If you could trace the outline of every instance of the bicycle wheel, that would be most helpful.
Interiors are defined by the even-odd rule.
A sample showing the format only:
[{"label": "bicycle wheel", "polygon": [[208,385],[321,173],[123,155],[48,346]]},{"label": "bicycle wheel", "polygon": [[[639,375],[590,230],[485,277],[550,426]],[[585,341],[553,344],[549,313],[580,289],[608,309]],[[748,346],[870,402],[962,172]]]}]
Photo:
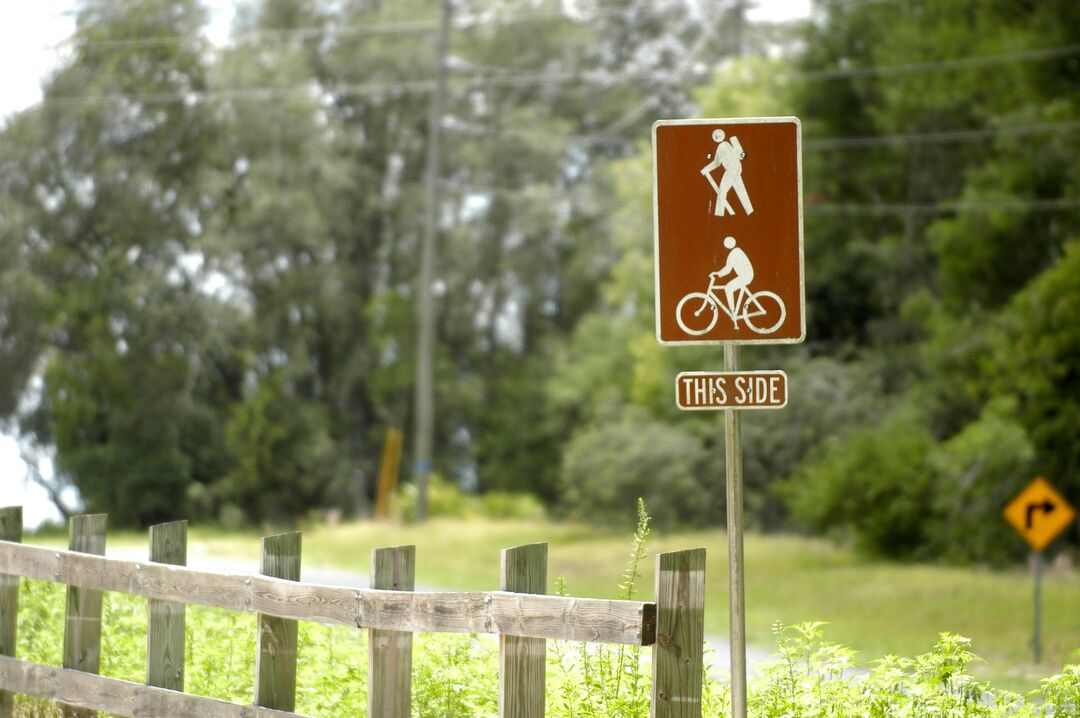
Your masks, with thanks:
[{"label": "bicycle wheel", "polygon": [[701,292],[693,292],[684,296],[679,302],[676,309],[676,316],[677,322],[681,329],[689,335],[698,336],[708,333],[715,325],[719,314],[719,310],[711,296]]},{"label": "bicycle wheel", "polygon": [[777,330],[786,318],[786,308],[782,300],[775,293],[767,291],[761,291],[753,294],[747,299],[743,311],[743,318],[748,326],[754,331],[760,334],[768,334]]}]

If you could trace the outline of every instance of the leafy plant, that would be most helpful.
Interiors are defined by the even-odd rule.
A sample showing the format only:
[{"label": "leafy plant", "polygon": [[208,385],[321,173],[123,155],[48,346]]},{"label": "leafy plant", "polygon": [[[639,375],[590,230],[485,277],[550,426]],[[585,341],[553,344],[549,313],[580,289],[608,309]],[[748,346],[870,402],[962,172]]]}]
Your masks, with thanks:
[{"label": "leafy plant", "polygon": [[[824,640],[825,623],[775,624],[777,659],[761,667],[750,687],[749,707],[752,718],[838,717],[893,718],[958,717],[969,718],[1063,718],[1080,716],[1080,662],[1041,682],[1039,688],[1026,695],[994,689],[968,672],[977,659],[967,638],[944,632],[931,650],[913,658],[887,656],[860,670],[851,648]],[[548,657],[547,714],[553,718],[643,718],[649,714],[651,652],[635,647],[550,641]],[[414,641],[412,714],[417,718],[467,718],[498,715],[498,650],[494,637],[475,634],[418,634]],[[297,713],[321,718],[363,714],[366,708],[367,630],[300,622],[298,652]],[[186,692],[244,704],[250,703],[254,688],[256,627],[254,614],[192,606],[187,611]],[[44,665],[61,665],[66,587],[48,582],[22,579],[18,620],[18,657]],[[140,683],[144,680],[146,604],[140,597],[106,593],[102,637],[102,674]],[[631,600],[637,595],[641,561],[646,560],[651,518],[640,498],[629,557],[620,585],[620,598]],[[703,716],[721,716],[730,712],[730,691],[707,663],[712,650],[707,646],[702,692]],[[60,718],[58,704],[19,695],[16,718]],[[556,580],[556,593],[567,595],[563,577]]]}]

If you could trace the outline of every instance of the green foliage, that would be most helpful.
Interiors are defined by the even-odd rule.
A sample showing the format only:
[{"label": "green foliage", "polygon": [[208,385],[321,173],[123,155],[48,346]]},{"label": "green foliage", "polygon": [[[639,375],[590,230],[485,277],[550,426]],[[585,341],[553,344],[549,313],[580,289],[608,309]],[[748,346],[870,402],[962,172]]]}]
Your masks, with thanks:
[{"label": "green foliage", "polygon": [[498,677],[498,648],[493,642],[480,639],[475,635],[435,635],[421,643],[421,653],[414,658],[413,714],[419,716],[452,716],[497,715]]},{"label": "green foliage", "polygon": [[[616,648],[603,644],[592,646],[582,643],[576,645],[563,641],[554,641],[547,661],[555,676],[555,686],[549,690],[565,714],[585,718],[602,718],[606,716],[621,716],[644,715],[649,712],[649,685],[642,668],[642,649],[637,646],[620,646]],[[640,563],[647,557],[646,547],[651,519],[644,500],[639,498],[637,502],[637,514],[629,560],[619,587],[619,599],[632,600],[638,585]],[[565,577],[557,578],[556,594],[567,595]]]},{"label": "green foliage", "polygon": [[1012,402],[1004,401],[989,406],[982,416],[945,441],[936,443],[928,432],[924,415],[906,406],[899,407],[879,425],[864,427],[845,440],[829,443],[819,455],[804,462],[798,474],[784,487],[793,515],[821,531],[850,530],[862,548],[883,556],[961,561],[994,560],[1020,556],[1022,546],[1006,523],[987,519],[987,515],[995,515],[1030,479],[1035,450],[1024,428],[1017,422]]},{"label": "green foliage", "polygon": [[1035,451],[1034,468],[1043,473],[1066,495],[1077,495],[1080,490],[1080,447],[1076,440],[1076,429],[1080,424],[1080,326],[1080,241],[1071,241],[1056,263],[1016,294],[1004,310],[991,340],[993,359],[987,371],[986,392],[995,395],[1014,396],[1017,403],[1016,420],[1026,431]]},{"label": "green foliage", "polygon": [[[806,131],[828,137],[898,135],[954,129],[988,130],[980,141],[928,143],[895,141],[806,153],[807,263],[812,338],[858,343],[855,361],[880,373],[887,415],[861,430],[828,438],[804,460],[789,482],[795,513],[820,529],[838,524],[854,532],[863,545],[884,554],[994,563],[1020,556],[1023,547],[999,520],[1001,507],[1038,471],[1069,493],[1078,489],[1076,444],[1069,437],[1080,417],[1072,408],[1075,325],[1077,214],[1069,209],[1077,200],[1076,133],[1068,131],[1015,135],[995,128],[1071,122],[1077,115],[1076,95],[1062,90],[1073,72],[1066,63],[995,62],[958,65],[949,71],[858,73],[796,84],[797,103]],[[808,46],[799,63],[811,72],[847,63],[854,67],[895,66],[919,59],[942,61],[1000,53],[1015,47],[1049,47],[1076,42],[1076,5],[1053,2],[1021,8],[992,3],[826,4],[823,18],[808,28]],[[951,202],[959,208],[943,212],[887,211],[846,215],[836,204],[933,206]],[[833,212],[815,212],[814,202],[833,203]]]},{"label": "green foliage", "polygon": [[791,509],[796,516],[821,530],[849,528],[863,548],[887,556],[908,556],[923,545],[926,515],[931,502],[932,476],[928,465],[934,444],[917,411],[906,408],[890,415],[881,425],[862,428],[844,442],[828,442],[819,457],[805,465],[789,484]]},{"label": "green foliage", "polygon": [[[448,482],[440,474],[433,474],[429,477],[428,516],[434,518],[438,517],[504,519],[542,519],[547,514],[543,505],[532,493],[491,491],[478,495],[467,494]],[[396,509],[405,521],[414,521],[417,492],[415,484],[407,484],[400,489],[397,499]]]},{"label": "green foliage", "polygon": [[931,458],[931,467],[936,485],[930,517],[927,521],[926,554],[956,561],[998,560],[1010,557],[1019,558],[1024,552],[1023,544],[1017,541],[1012,528],[1003,522],[987,520],[1005,505],[1030,481],[1036,451],[1026,431],[1016,419],[1012,403],[1006,400],[989,405],[978,419],[936,447]]},{"label": "green foliage", "polygon": [[226,427],[226,446],[233,456],[234,469],[224,477],[219,490],[225,505],[240,507],[252,522],[271,520],[280,522],[298,518],[310,507],[324,505],[328,500],[327,492],[335,475],[336,466],[333,448],[326,436],[327,420],[321,406],[303,402],[287,389],[280,374],[272,373],[261,381],[247,400],[237,404]]},{"label": "green foliage", "polygon": [[[854,650],[825,640],[822,622],[789,625],[774,624],[777,658],[761,666],[749,689],[749,714],[754,718],[783,718],[793,716],[861,716],[885,718],[939,715],[997,718],[1059,718],[1078,715],[1080,708],[1080,665],[1069,665],[1025,696],[993,688],[968,672],[977,659],[967,638],[944,632],[930,651],[912,658],[885,656],[866,671],[856,664]],[[650,678],[648,651],[635,647],[550,641],[545,712],[555,718],[644,718],[649,714]],[[498,675],[497,642],[475,634],[419,634],[414,639],[413,715],[419,718],[467,718],[497,715]],[[298,650],[297,712],[317,718],[363,714],[366,705],[367,631],[300,622]],[[246,705],[254,691],[256,615],[190,606],[187,617],[186,691]],[[60,665],[66,587],[48,582],[22,579],[18,621],[18,657],[46,665]],[[146,614],[143,598],[107,592],[104,606],[102,674],[138,683],[144,679]],[[636,595],[640,564],[646,558],[651,519],[640,498],[629,558],[620,587],[620,598],[631,599]],[[719,716],[730,710],[730,691],[710,672],[707,645],[702,697],[703,716]],[[55,718],[61,714],[56,703],[19,696],[16,718]],[[566,581],[559,577],[555,592],[566,596]]]},{"label": "green foliage", "polygon": [[667,526],[703,521],[716,510],[715,496],[701,478],[720,473],[709,469],[709,455],[696,437],[672,425],[651,419],[640,410],[628,409],[618,419],[578,433],[567,446],[564,462],[564,505],[567,515],[594,521],[610,521],[629,524],[632,517],[626,513],[626,496],[637,495],[645,498],[657,524]]}]

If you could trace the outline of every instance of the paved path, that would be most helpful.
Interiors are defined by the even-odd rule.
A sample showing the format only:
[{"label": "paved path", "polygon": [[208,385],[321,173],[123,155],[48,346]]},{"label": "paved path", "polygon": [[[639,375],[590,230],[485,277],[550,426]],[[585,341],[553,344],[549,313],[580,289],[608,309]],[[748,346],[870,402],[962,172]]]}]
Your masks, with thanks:
[{"label": "paved path", "polygon": [[[189,546],[188,566],[200,570],[221,573],[245,575],[259,573],[259,564],[256,559],[230,558],[191,554]],[[339,569],[303,565],[301,575],[303,581],[317,584],[361,588],[368,588],[370,584],[368,575]],[[718,679],[727,681],[730,668],[730,649],[728,639],[719,635],[705,635],[714,652],[705,657],[710,666],[710,674]],[[760,647],[747,646],[747,662],[750,675],[756,674],[756,665],[769,660],[774,652]],[[107,550],[107,557],[131,561],[148,561],[148,552],[131,549]],[[431,586],[417,585],[416,591],[433,591],[442,590]]]}]

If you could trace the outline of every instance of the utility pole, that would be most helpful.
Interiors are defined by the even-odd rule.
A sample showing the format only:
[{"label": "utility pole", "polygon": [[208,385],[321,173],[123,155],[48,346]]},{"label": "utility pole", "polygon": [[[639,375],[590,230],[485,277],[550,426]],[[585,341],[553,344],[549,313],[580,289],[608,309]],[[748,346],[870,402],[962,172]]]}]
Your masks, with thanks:
[{"label": "utility pole", "polygon": [[733,31],[733,52],[736,58],[744,56],[744,36],[746,17],[746,0],[736,0],[732,9]]},{"label": "utility pole", "polygon": [[429,108],[427,157],[425,179],[425,217],[418,290],[418,311],[419,327],[415,397],[416,423],[413,477],[417,488],[416,521],[426,520],[429,477],[433,467],[434,421],[434,323],[433,290],[436,241],[438,226],[438,184],[440,172],[440,142],[446,90],[447,62],[451,13],[451,0],[441,0],[441,15],[436,56],[436,84]]}]

